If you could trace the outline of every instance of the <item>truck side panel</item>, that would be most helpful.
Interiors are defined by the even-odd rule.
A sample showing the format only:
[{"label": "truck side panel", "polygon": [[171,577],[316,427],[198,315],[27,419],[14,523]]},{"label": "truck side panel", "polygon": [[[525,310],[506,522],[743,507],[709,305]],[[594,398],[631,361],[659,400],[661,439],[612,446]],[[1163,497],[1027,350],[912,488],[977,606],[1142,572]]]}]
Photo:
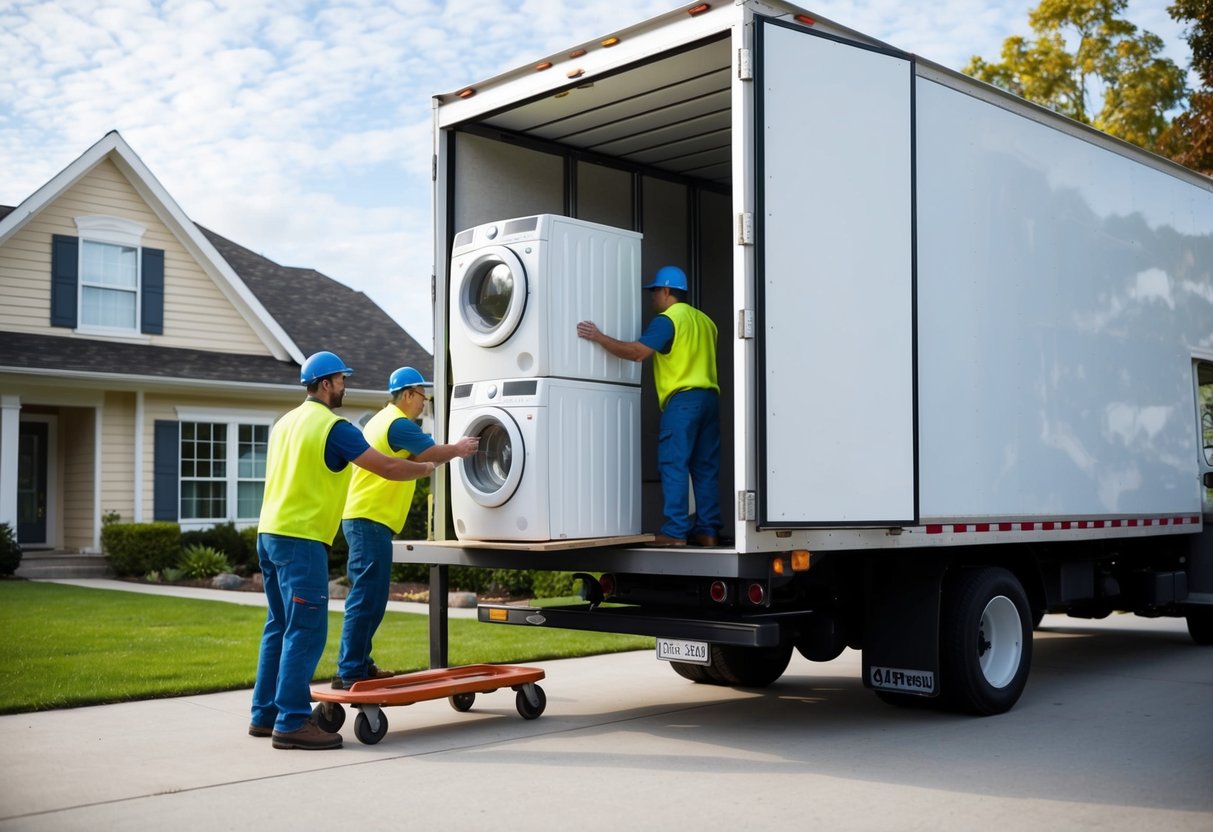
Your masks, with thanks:
[{"label": "truck side panel", "polygon": [[1192,349],[1209,346],[1213,299],[1213,194],[1080,138],[921,76],[917,81],[918,353],[921,511],[924,522],[932,518],[1198,513],[1200,506],[1191,368]]}]

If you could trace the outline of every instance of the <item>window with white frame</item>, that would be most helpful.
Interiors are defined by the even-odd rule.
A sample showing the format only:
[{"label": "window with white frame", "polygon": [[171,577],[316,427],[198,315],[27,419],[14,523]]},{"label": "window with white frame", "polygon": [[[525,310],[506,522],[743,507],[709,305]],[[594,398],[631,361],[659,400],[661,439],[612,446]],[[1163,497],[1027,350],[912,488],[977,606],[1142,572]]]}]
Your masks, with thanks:
[{"label": "window with white frame", "polygon": [[266,458],[270,425],[268,419],[260,424],[233,419],[224,421],[180,421],[180,519],[183,524],[205,525],[217,522],[241,522],[258,520],[264,489]]},{"label": "window with white frame", "polygon": [[139,331],[140,287],[140,248],[145,227],[132,221],[110,216],[82,216],[75,219],[80,238],[79,285],[79,327],[129,331]]}]

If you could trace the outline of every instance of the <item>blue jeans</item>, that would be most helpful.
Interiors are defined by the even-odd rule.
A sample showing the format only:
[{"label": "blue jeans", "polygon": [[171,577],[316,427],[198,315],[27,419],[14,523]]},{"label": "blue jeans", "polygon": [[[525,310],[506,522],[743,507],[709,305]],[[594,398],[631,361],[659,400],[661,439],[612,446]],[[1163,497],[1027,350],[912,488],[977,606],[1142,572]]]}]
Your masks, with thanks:
[{"label": "blue jeans", "polygon": [[328,561],[326,547],[318,541],[268,534],[258,534],[257,547],[268,608],[262,639],[252,706],[252,723],[259,726],[273,726],[276,731],[287,732],[300,728],[311,714],[310,684],[325,646],[328,620]]},{"label": "blue jeans", "polygon": [[[660,531],[671,538],[686,539],[690,533],[717,535],[721,527],[718,491],[721,443],[718,394],[708,389],[692,389],[676,393],[668,400],[660,418],[657,456],[663,491],[665,523]],[[696,503],[696,517],[688,516],[687,482],[689,476]]]},{"label": "blue jeans", "polygon": [[357,518],[342,520],[342,530],[349,547],[347,574],[350,580],[351,588],[345,602],[344,621],[338,659],[338,674],[343,680],[354,681],[366,678],[371,661],[372,638],[383,618],[388,600],[392,560],[392,530],[383,524],[367,519]]}]

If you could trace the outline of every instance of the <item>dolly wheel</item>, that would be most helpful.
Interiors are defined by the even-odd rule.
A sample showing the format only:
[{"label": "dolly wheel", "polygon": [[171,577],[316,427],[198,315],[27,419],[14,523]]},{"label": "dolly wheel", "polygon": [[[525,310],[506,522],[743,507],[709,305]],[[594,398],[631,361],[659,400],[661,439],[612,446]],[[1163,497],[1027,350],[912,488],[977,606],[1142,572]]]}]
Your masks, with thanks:
[{"label": "dolly wheel", "polygon": [[371,727],[371,721],[365,712],[360,711],[355,719],[354,730],[356,738],[362,743],[368,745],[377,744],[385,735],[387,731],[387,720],[382,711],[377,709],[377,731]]},{"label": "dolly wheel", "polygon": [[324,731],[335,733],[339,731],[344,723],[346,716],[345,711],[340,704],[331,702],[320,702],[313,708],[312,715],[315,722]]},{"label": "dolly wheel", "polygon": [[449,699],[450,704],[456,711],[463,712],[469,711],[473,706],[476,696],[475,692],[467,692],[452,695]]},{"label": "dolly wheel", "polygon": [[[527,685],[518,690],[516,697],[516,707],[521,717],[527,720],[537,719],[544,711],[546,707],[546,696],[542,688],[538,685]],[[527,686],[532,689],[537,702],[533,703],[527,693]]]}]

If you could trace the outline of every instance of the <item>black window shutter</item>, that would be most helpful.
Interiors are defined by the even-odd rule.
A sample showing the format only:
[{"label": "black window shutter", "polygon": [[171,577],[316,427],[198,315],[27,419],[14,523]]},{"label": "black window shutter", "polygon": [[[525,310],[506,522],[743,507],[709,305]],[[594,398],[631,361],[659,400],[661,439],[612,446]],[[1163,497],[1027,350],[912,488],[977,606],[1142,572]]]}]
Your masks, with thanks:
[{"label": "black window shutter", "polygon": [[163,335],[164,311],[164,250],[145,248],[142,251],[142,298],[141,331],[145,334]]},{"label": "black window shutter", "polygon": [[78,238],[61,235],[53,235],[52,244],[52,273],[50,322],[52,326],[73,328],[77,327],[78,261]]},{"label": "black window shutter", "polygon": [[179,423],[171,420],[156,420],[154,426],[154,498],[153,519],[157,521],[178,521],[179,467]]}]

